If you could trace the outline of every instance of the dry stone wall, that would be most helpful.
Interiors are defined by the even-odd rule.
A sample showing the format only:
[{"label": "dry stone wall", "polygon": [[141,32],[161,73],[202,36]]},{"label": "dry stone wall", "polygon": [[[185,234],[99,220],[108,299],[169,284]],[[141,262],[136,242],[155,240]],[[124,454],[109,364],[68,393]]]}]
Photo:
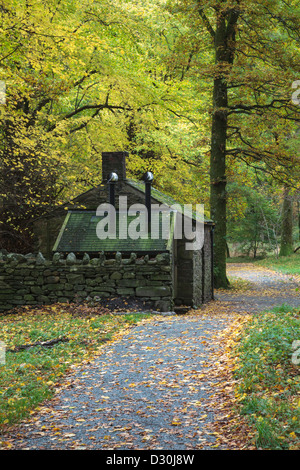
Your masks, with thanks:
[{"label": "dry stone wall", "polygon": [[17,306],[50,304],[58,302],[65,302],[93,300],[114,296],[130,296],[150,303],[156,311],[169,311],[173,309],[172,261],[169,253],[161,253],[150,259],[148,255],[140,258],[134,253],[125,258],[121,253],[116,253],[115,257],[107,259],[103,253],[96,258],[90,258],[86,253],[82,259],[77,259],[75,254],[71,253],[65,256],[59,253],[55,253],[52,260],[46,260],[41,253],[24,255],[0,252],[0,312],[12,310]]}]

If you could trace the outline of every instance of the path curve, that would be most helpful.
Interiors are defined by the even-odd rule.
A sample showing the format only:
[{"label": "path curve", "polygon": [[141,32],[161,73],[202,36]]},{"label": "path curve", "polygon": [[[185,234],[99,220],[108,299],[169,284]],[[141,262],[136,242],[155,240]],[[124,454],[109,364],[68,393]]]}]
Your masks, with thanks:
[{"label": "path curve", "polygon": [[240,279],[247,282],[245,289],[229,291],[218,291],[216,294],[216,299],[235,309],[238,308],[241,312],[245,310],[250,313],[259,312],[263,310],[286,304],[292,307],[300,307],[300,283],[297,278],[286,274],[279,273],[263,267],[250,263],[242,264],[227,264],[227,273],[230,279]]},{"label": "path curve", "polygon": [[214,395],[214,383],[208,379],[208,374],[214,367],[212,351],[216,346],[218,333],[230,325],[237,314],[250,313],[284,303],[300,306],[299,285],[289,278],[251,265],[228,265],[229,277],[237,277],[251,282],[246,291],[216,291],[216,300],[187,315],[159,316],[140,324],[115,341],[105,345],[100,356],[90,363],[77,368],[64,382],[64,387],[57,389],[57,394],[27,421],[21,424],[7,441],[11,442],[11,449],[58,449],[145,450],[190,450],[215,448],[216,438],[208,428],[214,419],[213,411],[208,405]]}]

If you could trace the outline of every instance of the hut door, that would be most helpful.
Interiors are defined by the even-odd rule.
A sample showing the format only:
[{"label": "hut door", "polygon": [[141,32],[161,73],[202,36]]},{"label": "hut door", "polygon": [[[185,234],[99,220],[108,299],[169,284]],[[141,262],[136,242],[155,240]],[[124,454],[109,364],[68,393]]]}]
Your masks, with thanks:
[{"label": "hut door", "polygon": [[174,276],[174,290],[176,302],[177,305],[192,305],[193,299],[193,262],[192,251],[186,251],[185,246],[186,240],[182,240],[178,239],[175,244],[176,248],[174,251],[175,257],[174,262],[175,266],[174,267],[175,271]]},{"label": "hut door", "polygon": [[177,241],[174,241],[173,246],[174,259],[173,268],[173,293],[174,299],[177,299],[178,293],[178,262],[177,245]]}]

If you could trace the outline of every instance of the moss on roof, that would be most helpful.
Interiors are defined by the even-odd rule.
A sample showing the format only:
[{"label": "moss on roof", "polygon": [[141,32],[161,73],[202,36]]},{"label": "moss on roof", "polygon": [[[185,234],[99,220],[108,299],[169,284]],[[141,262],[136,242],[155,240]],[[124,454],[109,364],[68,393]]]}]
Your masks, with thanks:
[{"label": "moss on roof", "polygon": [[[157,189],[153,187],[151,189],[151,194],[152,198],[156,200],[160,203],[169,206],[177,205],[183,208],[183,204],[177,201],[172,197],[163,193]],[[126,179],[126,183],[142,192],[145,192],[145,183],[143,182]],[[192,217],[196,220],[203,221],[202,216],[203,218],[203,213],[199,213],[194,210],[192,212]],[[204,222],[208,224],[212,224],[214,222],[208,218],[204,215]]]}]

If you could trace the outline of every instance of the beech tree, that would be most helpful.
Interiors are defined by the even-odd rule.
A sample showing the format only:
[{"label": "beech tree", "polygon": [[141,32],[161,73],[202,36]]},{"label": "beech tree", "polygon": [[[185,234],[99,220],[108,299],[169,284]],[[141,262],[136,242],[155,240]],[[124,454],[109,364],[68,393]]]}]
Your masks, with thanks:
[{"label": "beech tree", "polygon": [[299,155],[287,150],[285,144],[287,135],[294,130],[299,118],[299,107],[292,102],[292,84],[297,78],[299,71],[299,36],[300,16],[298,3],[293,0],[249,0],[215,0],[210,2],[184,0],[169,2],[173,12],[181,16],[190,25],[190,29],[198,39],[207,43],[213,60],[208,64],[209,56],[199,56],[191,62],[190,70],[200,83],[210,77],[212,86],[210,166],[210,204],[211,216],[216,225],[215,236],[215,281],[217,287],[226,287],[228,283],[226,272],[226,229],[227,196],[226,191],[228,158],[235,158],[245,162],[260,171],[268,172],[283,182],[289,179],[292,168],[299,164]]},{"label": "beech tree", "polygon": [[288,187],[285,187],[284,191],[284,195],[282,209],[282,216],[281,237],[280,256],[287,256],[293,253],[293,198]]}]

